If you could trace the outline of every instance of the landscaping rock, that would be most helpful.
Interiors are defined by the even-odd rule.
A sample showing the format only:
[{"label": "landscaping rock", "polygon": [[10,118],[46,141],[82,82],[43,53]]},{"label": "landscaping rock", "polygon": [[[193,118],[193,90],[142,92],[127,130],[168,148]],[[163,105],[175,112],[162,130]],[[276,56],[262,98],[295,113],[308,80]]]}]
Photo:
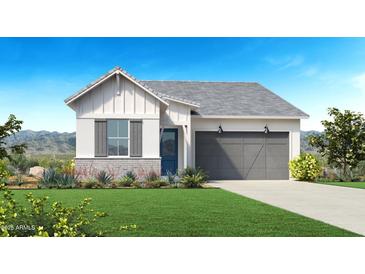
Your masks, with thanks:
[{"label": "landscaping rock", "polygon": [[43,176],[43,174],[45,170],[43,167],[39,166],[35,166],[31,168],[30,167],[29,174],[30,175],[31,175],[35,177],[42,178]]}]

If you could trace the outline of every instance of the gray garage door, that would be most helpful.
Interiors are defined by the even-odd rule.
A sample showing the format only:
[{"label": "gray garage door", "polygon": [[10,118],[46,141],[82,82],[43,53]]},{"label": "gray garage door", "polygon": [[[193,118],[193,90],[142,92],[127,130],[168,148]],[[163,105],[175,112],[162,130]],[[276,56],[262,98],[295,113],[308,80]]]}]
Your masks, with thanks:
[{"label": "gray garage door", "polygon": [[214,132],[196,132],[196,166],[206,170],[210,179],[248,179],[289,179],[288,167],[289,155],[289,149],[288,132],[270,132],[268,135],[260,132],[225,132],[221,134]]}]

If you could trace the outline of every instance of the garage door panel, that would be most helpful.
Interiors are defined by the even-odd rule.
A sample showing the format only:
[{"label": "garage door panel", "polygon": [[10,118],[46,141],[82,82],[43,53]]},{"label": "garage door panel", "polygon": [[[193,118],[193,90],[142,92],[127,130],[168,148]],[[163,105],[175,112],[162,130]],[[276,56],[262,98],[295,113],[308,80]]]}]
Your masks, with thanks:
[{"label": "garage door panel", "polygon": [[219,161],[219,166],[218,168],[222,169],[233,168],[238,169],[242,169],[242,159],[241,155],[233,156],[232,155],[228,157],[221,157]]},{"label": "garage door panel", "polygon": [[217,148],[219,151],[219,153],[222,153],[224,157],[224,155],[234,155],[241,156],[242,154],[242,144],[221,144],[219,148]]},{"label": "garage door panel", "polygon": [[224,144],[242,144],[242,136],[240,134],[234,133],[225,133],[224,136],[220,137],[220,136],[218,137],[219,143]]},{"label": "garage door panel", "polygon": [[215,156],[213,157],[209,157],[199,156],[197,159],[197,167],[199,167],[205,170],[218,169],[219,167],[219,165],[220,157]]},{"label": "garage door panel", "polygon": [[273,180],[277,180],[288,179],[289,177],[289,173],[288,168],[284,168],[280,169],[276,168],[272,169],[271,168],[267,168],[266,170],[266,174],[267,178],[269,178]]},{"label": "garage door panel", "polygon": [[219,169],[218,174],[218,178],[224,180],[238,180],[243,178],[243,176],[241,170],[235,169]]},{"label": "garage door panel", "polygon": [[247,143],[252,143],[261,144],[265,142],[265,135],[264,133],[254,132],[244,132],[246,133],[241,133],[241,135],[243,138],[243,142],[249,144]]},{"label": "garage door panel", "polygon": [[288,133],[279,132],[275,132],[275,133],[268,134],[266,142],[268,144],[288,144]]},{"label": "garage door panel", "polygon": [[267,156],[280,157],[288,157],[289,151],[285,145],[267,145],[266,148],[266,152]]},{"label": "garage door panel", "polygon": [[260,168],[265,168],[265,152],[264,145],[262,144],[250,144],[244,146],[243,155],[243,167],[246,168],[253,168],[251,167]]},{"label": "garage door panel", "polygon": [[249,180],[254,180],[261,179],[265,178],[266,174],[265,172],[265,168],[254,168],[250,169],[244,169],[244,179]]},{"label": "garage door panel", "polygon": [[196,165],[206,170],[211,179],[289,179],[289,174],[288,169],[289,151],[288,132],[271,132],[267,135],[261,132],[225,132],[221,134],[209,132],[196,132]]},{"label": "garage door panel", "polygon": [[199,147],[199,155],[202,156],[215,156],[220,154],[221,152],[221,146],[219,144],[213,145],[215,144],[211,144],[205,143],[207,144],[202,144],[198,145]]},{"label": "garage door panel", "polygon": [[218,137],[216,133],[205,133],[197,132],[196,135],[196,140],[197,144],[201,144],[208,143],[217,144],[218,142],[217,136]]}]

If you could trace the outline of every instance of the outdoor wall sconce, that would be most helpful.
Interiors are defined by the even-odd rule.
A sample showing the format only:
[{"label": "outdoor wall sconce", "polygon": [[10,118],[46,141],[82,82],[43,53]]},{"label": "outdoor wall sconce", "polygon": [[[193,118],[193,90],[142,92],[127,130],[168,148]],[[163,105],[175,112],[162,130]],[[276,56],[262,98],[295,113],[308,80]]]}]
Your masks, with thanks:
[{"label": "outdoor wall sconce", "polygon": [[264,132],[265,134],[269,134],[269,129],[267,125],[267,123],[264,128]]},{"label": "outdoor wall sconce", "polygon": [[220,125],[219,124],[218,133],[218,134],[222,134],[223,132],[222,126]]}]

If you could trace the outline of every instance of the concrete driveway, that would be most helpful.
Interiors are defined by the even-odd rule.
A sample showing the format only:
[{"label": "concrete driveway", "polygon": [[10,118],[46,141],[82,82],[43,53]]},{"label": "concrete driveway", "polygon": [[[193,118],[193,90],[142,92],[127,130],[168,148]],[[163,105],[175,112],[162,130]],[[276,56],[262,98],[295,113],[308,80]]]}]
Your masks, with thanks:
[{"label": "concrete driveway", "polygon": [[311,183],[287,181],[210,181],[210,185],[217,187],[278,207],[315,219],[349,230],[365,236],[365,189],[359,189],[326,185]]}]

